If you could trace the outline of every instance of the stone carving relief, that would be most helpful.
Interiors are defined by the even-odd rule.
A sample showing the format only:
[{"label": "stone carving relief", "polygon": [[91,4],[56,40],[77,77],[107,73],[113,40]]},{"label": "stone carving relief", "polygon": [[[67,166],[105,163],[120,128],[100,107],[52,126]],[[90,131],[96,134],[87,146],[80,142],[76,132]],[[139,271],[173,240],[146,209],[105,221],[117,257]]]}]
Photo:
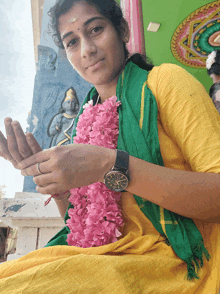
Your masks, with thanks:
[{"label": "stone carving relief", "polygon": [[79,110],[79,102],[76,91],[72,86],[71,88],[70,88],[66,91],[63,99],[58,113],[54,116],[52,118],[49,124],[47,131],[48,136],[52,138],[50,143],[50,147],[54,146],[65,145],[69,144],[71,141],[71,135],[75,119],[76,116]]},{"label": "stone carving relief", "polygon": [[[72,130],[74,126],[74,120],[77,113],[82,102],[91,88],[91,84],[84,81],[72,67],[61,49],[56,52],[50,47],[39,45],[38,48],[38,61],[34,87],[33,99],[31,112],[29,115],[28,120],[29,126],[28,131],[32,132],[42,149],[46,149],[58,145],[70,143],[70,138]],[[23,192],[36,192],[35,187],[36,186],[31,177],[25,177]],[[55,126],[56,132],[54,129]]]}]

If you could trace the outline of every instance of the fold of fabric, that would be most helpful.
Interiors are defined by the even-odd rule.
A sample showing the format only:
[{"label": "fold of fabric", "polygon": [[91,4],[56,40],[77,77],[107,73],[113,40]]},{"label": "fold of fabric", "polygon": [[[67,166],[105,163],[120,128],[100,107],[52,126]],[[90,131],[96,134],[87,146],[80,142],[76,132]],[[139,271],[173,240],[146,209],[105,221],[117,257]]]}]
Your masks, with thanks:
[{"label": "fold of fabric", "polygon": [[129,26],[130,32],[130,39],[127,45],[128,49],[131,54],[135,53],[139,53],[145,55],[145,47],[144,34],[143,21],[142,8],[142,4],[141,0],[121,0],[121,7],[126,20],[127,20]]}]

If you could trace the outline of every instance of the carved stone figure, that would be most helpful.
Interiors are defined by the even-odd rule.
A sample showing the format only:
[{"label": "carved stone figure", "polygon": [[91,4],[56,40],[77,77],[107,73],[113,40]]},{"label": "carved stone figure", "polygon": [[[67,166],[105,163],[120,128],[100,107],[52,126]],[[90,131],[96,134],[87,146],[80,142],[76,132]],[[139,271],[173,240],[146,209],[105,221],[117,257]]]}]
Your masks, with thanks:
[{"label": "carved stone figure", "polygon": [[57,55],[55,51],[51,48],[46,46],[43,46],[39,45],[38,48],[39,59],[38,64],[38,69],[39,71],[46,70],[50,70],[54,71],[56,69],[55,65],[56,63]]},{"label": "carved stone figure", "polygon": [[61,104],[61,107],[58,114],[55,115],[51,120],[48,127],[47,133],[49,137],[52,137],[51,144],[50,142],[50,147],[54,146],[65,145],[69,144],[71,139],[71,134],[75,119],[79,109],[79,103],[76,92],[71,86],[66,92],[63,100]]}]

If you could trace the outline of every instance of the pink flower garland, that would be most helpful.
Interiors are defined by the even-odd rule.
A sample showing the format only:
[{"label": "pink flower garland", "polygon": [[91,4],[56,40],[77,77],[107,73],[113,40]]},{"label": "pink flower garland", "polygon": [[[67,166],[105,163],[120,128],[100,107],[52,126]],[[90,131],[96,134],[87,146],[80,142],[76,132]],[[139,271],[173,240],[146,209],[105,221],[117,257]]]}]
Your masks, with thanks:
[{"label": "pink flower garland", "polygon": [[[67,243],[70,245],[85,248],[95,246],[102,246],[117,241],[117,238],[121,236],[119,229],[123,225],[122,214],[118,203],[121,197],[121,193],[109,190],[103,183],[97,182],[85,187],[70,189],[71,195],[68,200],[73,204],[74,208],[68,210],[69,216],[70,218],[66,221],[70,231],[67,237]],[[74,143],[78,143],[89,144],[114,149],[117,147],[118,129],[118,117],[117,108],[121,103],[116,101],[118,97],[114,96],[103,102],[105,103],[93,106],[91,101],[84,105],[84,112],[80,115],[76,129],[77,133],[76,137],[74,139]]]}]

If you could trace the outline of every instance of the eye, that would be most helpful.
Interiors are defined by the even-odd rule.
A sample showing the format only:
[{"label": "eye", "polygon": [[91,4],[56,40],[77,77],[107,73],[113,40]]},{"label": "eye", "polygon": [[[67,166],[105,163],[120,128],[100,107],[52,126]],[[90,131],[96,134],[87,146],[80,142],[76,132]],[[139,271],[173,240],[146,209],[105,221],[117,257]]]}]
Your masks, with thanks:
[{"label": "eye", "polygon": [[67,45],[67,48],[73,46],[75,46],[77,44],[77,40],[76,39],[72,39]]},{"label": "eye", "polygon": [[103,27],[99,26],[101,27],[96,27],[91,30],[91,33],[96,34],[102,31]]}]

